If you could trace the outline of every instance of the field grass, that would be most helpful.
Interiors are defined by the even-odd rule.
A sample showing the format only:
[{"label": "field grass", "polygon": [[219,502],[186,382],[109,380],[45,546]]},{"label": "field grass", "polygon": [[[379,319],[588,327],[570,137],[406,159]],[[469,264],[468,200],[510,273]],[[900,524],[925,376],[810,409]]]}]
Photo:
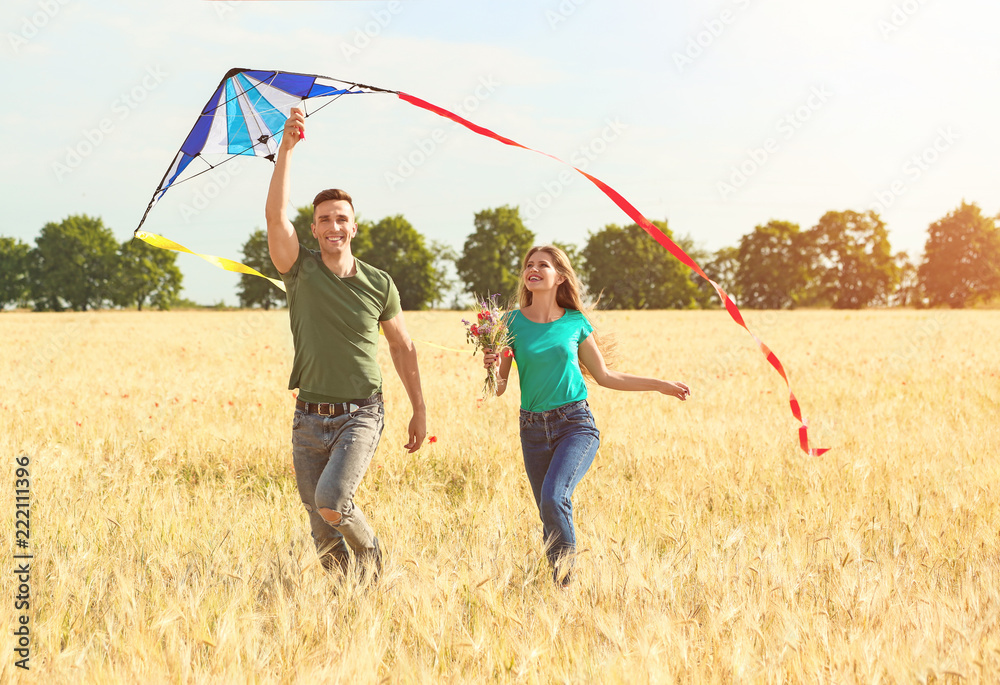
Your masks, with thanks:
[{"label": "field grass", "polygon": [[[480,359],[419,343],[431,443],[412,456],[402,449],[409,405],[383,348],[387,419],[381,445],[357,496],[388,554],[381,584],[327,576],[317,562],[290,466],[291,393],[286,387],[292,347],[285,312],[0,314],[0,452],[4,459],[5,517],[13,521],[15,457],[29,456],[31,479],[31,672],[15,668],[13,526],[5,525],[0,680],[47,683],[377,683],[500,682],[666,683],[681,682],[845,683],[996,682],[1000,677],[1000,344],[1000,311],[750,312],[747,321],[783,360],[810,424],[813,444],[833,449],[818,459],[801,453],[784,385],[743,332],[722,312],[600,312],[595,322],[618,339],[618,369],[689,382],[694,396],[687,404],[655,394],[590,391],[603,445],[575,497],[580,560],[571,591],[554,588],[541,552],[540,527],[522,468],[517,433],[517,393],[482,403]],[[463,349],[459,312],[407,313],[414,339]]]}]

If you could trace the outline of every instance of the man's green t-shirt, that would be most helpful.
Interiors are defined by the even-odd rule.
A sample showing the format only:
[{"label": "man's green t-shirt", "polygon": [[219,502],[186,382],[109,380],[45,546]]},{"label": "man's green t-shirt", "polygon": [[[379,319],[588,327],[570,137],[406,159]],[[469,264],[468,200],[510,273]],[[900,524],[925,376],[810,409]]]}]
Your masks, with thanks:
[{"label": "man's green t-shirt", "polygon": [[286,286],[294,348],[294,359],[288,389],[299,388],[299,398],[309,402],[344,402],[366,398],[381,390],[381,375],[376,359],[379,334],[378,322],[393,319],[401,310],[398,291],[390,275],[356,258],[356,276],[341,278],[332,273],[324,264],[320,253],[300,245],[298,258],[292,268],[281,277]]},{"label": "man's green t-shirt", "polygon": [[545,411],[587,398],[587,388],[580,368],[578,347],[595,329],[579,310],[565,309],[564,315],[554,322],[538,323],[529,320],[518,310],[508,313],[508,326],[513,338],[512,347],[518,371],[521,395],[521,409],[533,412]]}]

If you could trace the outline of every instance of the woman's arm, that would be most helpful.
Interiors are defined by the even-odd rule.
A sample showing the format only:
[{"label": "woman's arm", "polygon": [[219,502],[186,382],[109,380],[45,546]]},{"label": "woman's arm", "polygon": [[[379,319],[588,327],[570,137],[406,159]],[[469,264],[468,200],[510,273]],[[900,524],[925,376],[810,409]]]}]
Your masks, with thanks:
[{"label": "woman's arm", "polygon": [[[499,362],[499,368],[497,378],[497,397],[501,396],[506,390],[509,373],[512,363],[512,353],[510,356],[492,352],[488,350],[484,350],[484,367],[488,369]],[[504,350],[511,350],[507,346]]]},{"label": "woman's arm", "polygon": [[579,345],[579,356],[581,361],[600,386],[616,390],[627,391],[655,391],[667,395],[673,396],[683,401],[691,394],[688,386],[680,382],[660,380],[654,378],[637,376],[612,370],[608,368],[592,333]]}]

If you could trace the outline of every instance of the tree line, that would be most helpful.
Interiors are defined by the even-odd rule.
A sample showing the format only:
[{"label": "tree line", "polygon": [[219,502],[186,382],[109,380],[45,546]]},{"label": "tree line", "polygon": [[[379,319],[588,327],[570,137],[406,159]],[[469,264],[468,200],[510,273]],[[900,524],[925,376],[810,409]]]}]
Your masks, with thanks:
[{"label": "tree line", "polygon": [[50,222],[43,226],[33,246],[14,238],[0,236],[0,310],[10,305],[31,306],[37,311],[81,311],[115,307],[136,307],[141,310],[146,305],[166,310],[178,303],[182,284],[182,274],[176,263],[176,254],[150,246],[136,239],[118,243],[113,233],[100,219],[83,215],[73,215],[58,223]]},{"label": "tree line", "polygon": [[[742,236],[737,245],[710,252],[698,247],[690,236],[675,237],[665,220],[652,222],[692,257],[742,307],[764,309],[811,307],[854,309],[872,306],[970,306],[1000,298],[1000,217],[987,217],[975,203],[965,203],[929,226],[922,259],[916,264],[906,252],[892,252],[885,224],[876,212],[828,211],[808,230],[788,221],[772,220]],[[12,238],[0,238],[0,308],[12,304],[48,311],[95,309],[110,306],[166,309],[178,304],[182,278],[174,253],[154,248],[136,240],[118,244],[100,219],[73,215],[62,222],[46,224],[33,247]],[[376,222],[361,220],[352,245],[355,256],[393,275],[405,310],[460,306],[462,295],[513,297],[517,292],[521,259],[537,238],[524,224],[517,207],[506,206],[478,211],[460,253],[441,243],[429,241],[400,214]],[[714,288],[670,255],[637,225],[609,224],[589,234],[583,246],[556,243],[568,254],[591,299],[608,309],[690,309],[720,307]],[[238,290],[240,306],[269,308],[285,305],[284,293],[261,278],[241,275]],[[278,275],[268,256],[266,232],[257,228],[242,246],[243,263],[277,279]],[[311,232],[312,206],[303,206],[292,222],[303,246],[317,248]]]},{"label": "tree line", "polygon": [[[906,252],[892,252],[885,224],[876,212],[829,211],[811,228],[804,230],[792,222],[772,220],[741,237],[738,245],[711,252],[700,249],[690,236],[675,237],[665,220],[652,222],[691,256],[743,308],[788,309],[799,307],[859,308],[873,306],[967,306],[1000,298],[1000,217],[986,217],[976,204],[965,203],[929,226],[922,261],[916,265]],[[517,293],[521,259],[537,238],[523,223],[517,207],[504,206],[477,212],[460,254],[438,243],[429,243],[401,216],[388,217],[377,223],[361,221],[354,243],[354,255],[390,273],[398,285],[405,309],[424,309],[458,302],[458,293],[475,296],[497,293],[507,299]],[[610,224],[589,234],[585,245],[556,244],[568,254],[590,297],[605,309],[673,309],[721,307],[713,287],[674,258],[635,224],[624,226]],[[268,307],[283,304],[283,295],[255,277],[241,276],[240,305]],[[276,277],[267,255],[266,234],[259,229],[243,247],[245,263]],[[301,207],[294,222],[301,244],[315,245],[309,227],[313,208]],[[448,278],[449,264],[457,274],[457,282]]]}]

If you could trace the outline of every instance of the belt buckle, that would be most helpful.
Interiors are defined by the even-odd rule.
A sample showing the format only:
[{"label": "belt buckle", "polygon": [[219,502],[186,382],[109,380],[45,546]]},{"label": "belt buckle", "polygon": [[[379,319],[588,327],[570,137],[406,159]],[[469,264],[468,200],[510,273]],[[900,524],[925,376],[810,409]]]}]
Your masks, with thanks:
[{"label": "belt buckle", "polygon": [[317,413],[323,416],[334,416],[335,407],[336,405],[328,403],[317,403]]}]

